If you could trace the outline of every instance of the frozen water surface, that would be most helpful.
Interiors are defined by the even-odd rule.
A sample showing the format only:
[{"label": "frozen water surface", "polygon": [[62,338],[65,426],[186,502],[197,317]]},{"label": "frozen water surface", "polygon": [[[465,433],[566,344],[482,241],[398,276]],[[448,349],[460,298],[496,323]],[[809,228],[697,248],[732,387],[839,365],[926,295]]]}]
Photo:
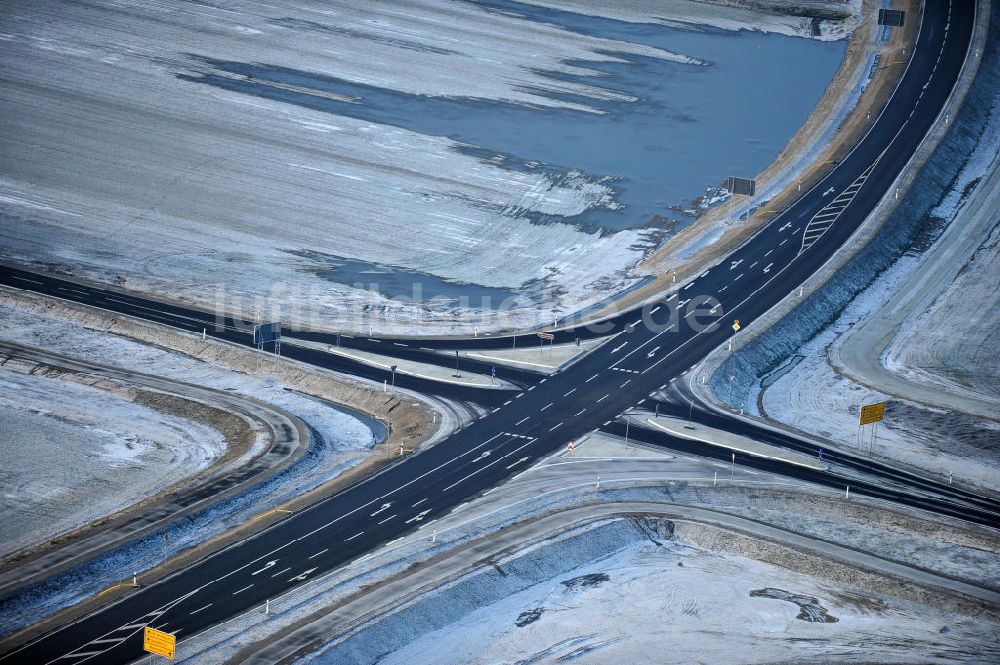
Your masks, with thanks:
[{"label": "frozen water surface", "polygon": [[650,46],[694,58],[692,63],[635,54],[615,54],[615,61],[581,61],[568,63],[588,73],[575,75],[562,72],[536,72],[554,80],[587,84],[599,75],[601,87],[619,94],[597,99],[555,89],[532,89],[534,93],[574,104],[576,108],[543,107],[479,99],[415,94],[264,63],[199,59],[209,70],[195,75],[181,73],[181,78],[330,113],[449,139],[461,144],[458,150],[512,171],[539,170],[561,178],[580,173],[615,190],[614,203],[595,206],[576,216],[531,213],[533,221],[575,223],[589,230],[617,230],[646,227],[657,215],[670,215],[670,208],[686,208],[710,186],[717,186],[729,175],[752,176],[764,169],[780,152],[807,117],[841,63],[846,42],[826,42],[757,32],[708,29],[699,32],[619,21],[510,2],[490,2],[489,6],[590,36]]}]

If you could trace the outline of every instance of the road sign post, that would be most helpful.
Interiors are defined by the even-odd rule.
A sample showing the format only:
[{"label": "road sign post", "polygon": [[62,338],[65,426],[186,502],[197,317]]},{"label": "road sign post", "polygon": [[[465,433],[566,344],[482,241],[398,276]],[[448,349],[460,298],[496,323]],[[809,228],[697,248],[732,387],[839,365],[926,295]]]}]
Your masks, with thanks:
[{"label": "road sign post", "polygon": [[144,629],[143,647],[146,652],[163,656],[171,660],[175,659],[175,653],[176,637],[172,634],[157,630],[146,626]]},{"label": "road sign post", "polygon": [[274,342],[274,353],[280,356],[281,332],[281,321],[273,322],[255,325],[253,330],[254,342],[259,350],[263,350],[264,345],[269,342]]},{"label": "road sign post", "polygon": [[543,332],[538,332],[537,335],[540,340],[540,355],[543,351],[544,347],[544,341],[548,340],[550,343],[550,359],[551,357],[551,353],[552,345],[554,342],[554,334]]},{"label": "road sign post", "polygon": [[871,449],[873,452],[877,441],[877,424],[884,419],[884,414],[886,405],[885,401],[862,406],[860,410],[859,423],[859,449],[862,443],[861,440],[861,430],[864,425],[872,424],[872,432]]}]

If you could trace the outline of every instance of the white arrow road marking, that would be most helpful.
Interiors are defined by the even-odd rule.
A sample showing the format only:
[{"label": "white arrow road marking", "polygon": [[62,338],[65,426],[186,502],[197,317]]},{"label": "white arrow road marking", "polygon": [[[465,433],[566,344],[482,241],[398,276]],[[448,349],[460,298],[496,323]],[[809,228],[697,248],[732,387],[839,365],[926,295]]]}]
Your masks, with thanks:
[{"label": "white arrow road marking", "polygon": [[447,491],[468,479],[485,470],[491,466],[498,463],[536,441],[536,438],[530,438],[525,444],[487,464],[452,484],[442,489],[442,493]]},{"label": "white arrow road marking", "polygon": [[519,459],[506,467],[508,470],[519,464],[523,463],[528,460],[530,458],[526,456]]},{"label": "white arrow road marking", "polygon": [[299,581],[303,581],[313,572],[317,570],[317,568],[311,568],[296,576],[287,580],[290,582]]},{"label": "white arrow road marking", "polygon": [[732,261],[731,264],[730,270],[732,270],[739,266],[743,261],[743,259],[738,259],[740,260]]},{"label": "white arrow road marking", "polygon": [[791,222],[786,222],[784,225],[779,228],[779,231],[782,232],[784,231],[791,226]]},{"label": "white arrow road marking", "polygon": [[404,523],[410,524],[408,523],[418,522],[422,521],[426,515],[430,512],[430,509],[420,512],[419,514],[408,520]]},{"label": "white arrow road marking", "polygon": [[273,560],[265,563],[263,567],[256,571],[252,573],[252,576],[255,576],[260,573],[276,565],[277,560]]},{"label": "white arrow road marking", "polygon": [[769,263],[763,270],[764,273],[768,273],[773,265],[773,263]]},{"label": "white arrow road marking", "polygon": [[649,352],[647,354],[647,358],[652,358],[661,347],[662,346],[657,346]]},{"label": "white arrow road marking", "polygon": [[372,513],[371,512],[371,516],[375,516],[391,507],[391,502],[387,502],[389,503],[384,503],[379,509]]},{"label": "white arrow road marking", "polygon": [[831,187],[823,193],[823,195],[824,197],[828,195],[834,191],[834,187]]},{"label": "white arrow road marking", "polygon": [[617,352],[623,348],[629,343],[627,341],[614,348],[611,352],[611,354],[613,354]]}]

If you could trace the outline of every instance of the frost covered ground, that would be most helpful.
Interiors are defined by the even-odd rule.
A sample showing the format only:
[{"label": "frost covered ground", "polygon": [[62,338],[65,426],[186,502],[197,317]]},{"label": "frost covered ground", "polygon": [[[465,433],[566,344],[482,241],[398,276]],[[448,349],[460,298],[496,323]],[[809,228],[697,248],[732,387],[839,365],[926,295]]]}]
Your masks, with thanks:
[{"label": "frost covered ground", "polygon": [[589,13],[642,23],[656,23],[694,28],[709,26],[726,30],[754,30],[822,39],[841,39],[856,26],[863,0],[825,0],[804,2],[800,0],[768,0],[752,2],[730,2],[726,0],[621,0],[611,3],[595,0],[525,0],[534,4]]},{"label": "frost covered ground", "polygon": [[[95,593],[120,580],[123,569],[144,571],[157,565],[176,553],[195,546],[283,502],[301,495],[364,461],[384,432],[374,433],[369,423],[327,402],[285,388],[281,383],[236,372],[226,367],[196,360],[190,356],[93,329],[51,313],[44,314],[10,300],[0,302],[0,339],[41,348],[57,354],[241,394],[275,406],[301,419],[312,430],[313,440],[308,452],[295,464],[256,487],[141,540],[113,550],[91,562],[32,587],[12,597],[0,598],[0,623],[5,634]],[[43,471],[34,462],[45,463],[33,455],[18,466],[4,469],[24,472],[4,477],[4,485],[21,486],[32,482]],[[117,422],[114,414],[96,411],[79,415],[78,423],[108,429]],[[114,499],[115,491],[97,483],[87,486]],[[38,394],[39,403],[52,402],[58,392]],[[143,432],[142,428],[132,423],[123,424],[123,432]],[[66,529],[82,525],[90,511],[76,522],[65,520]],[[148,495],[145,475],[142,486],[135,488],[140,498]],[[118,483],[117,492],[124,492],[125,487]],[[37,418],[28,424],[37,427]]]},{"label": "frost covered ground", "polygon": [[88,328],[78,323],[55,316],[46,315],[0,301],[0,338],[19,343],[45,349],[54,353],[221,390],[228,390],[271,404],[300,418],[332,444],[334,448],[356,462],[357,454],[370,448],[373,443],[373,434],[366,424],[351,415],[317,399],[287,390],[280,383],[235,372],[224,367],[200,361],[180,353]]},{"label": "frost covered ground", "polygon": [[951,390],[968,391],[983,398],[1000,402],[1000,348],[995,337],[997,325],[1000,320],[1000,292],[997,288],[1000,271],[1000,212],[993,208],[992,215],[996,224],[962,268],[958,277],[926,310],[919,312],[912,325],[894,339],[886,356],[886,362],[891,369],[911,380]]},{"label": "frost covered ground", "polygon": [[169,486],[208,467],[226,452],[225,436],[208,426],[138,404],[121,394],[59,378],[59,372],[39,372],[36,364],[10,359],[0,367],[0,410],[3,414],[0,454],[4,463],[0,475],[0,557],[131,506],[139,498],[154,495]]},{"label": "frost covered ground", "polygon": [[[916,182],[873,240],[822,287],[744,349],[724,360],[712,377],[712,391],[732,408],[743,409],[847,446],[871,447],[858,439],[858,409],[861,404],[888,401],[887,418],[879,427],[875,453],[959,482],[995,489],[1000,481],[1000,436],[997,358],[993,332],[1000,317],[996,278],[998,257],[997,174],[1000,139],[1000,79],[994,66],[1000,47],[994,30],[987,38],[981,67],[945,138],[918,175]],[[1000,24],[1000,11],[992,9],[991,30]]]},{"label": "frost covered ground", "polygon": [[[374,625],[349,641],[300,659],[302,663],[345,662],[352,659],[390,664],[510,663],[561,662],[599,663],[838,662],[988,662],[1000,657],[1000,626],[993,622],[926,606],[885,593],[842,585],[743,555],[696,547],[682,535],[668,539],[640,528],[618,530],[617,539],[608,536],[609,526],[569,542],[548,543],[494,563],[500,577],[487,567],[418,601],[397,619]],[[593,560],[568,570],[559,570],[558,558],[569,555],[570,548],[592,554]],[[558,571],[554,577],[518,589],[537,569]],[[488,581],[476,577],[493,578],[494,584],[518,590],[497,598]],[[409,617],[414,612],[431,614],[432,619]],[[446,624],[435,630],[421,630],[422,625]],[[392,649],[401,639],[406,646]]]},{"label": "frost covered ground", "polygon": [[[843,564],[866,551],[877,562],[905,565],[983,587],[993,587],[1000,572],[997,531],[875,501],[811,486],[735,467],[735,482],[712,483],[716,464],[623,445],[623,439],[596,435],[583,441],[570,460],[560,451],[496,488],[396,541],[273,600],[267,616],[255,609],[179,644],[180,662],[276,662],[306,644],[322,644],[396,600],[407,603],[406,611],[392,617],[375,616],[361,640],[317,653],[310,662],[368,662],[457,621],[476,626],[465,614],[490,606],[497,612],[483,626],[508,645],[521,637],[514,624],[521,613],[545,606],[528,646],[540,649],[550,645],[537,629],[552,625],[565,629],[559,618],[568,611],[556,605],[562,581],[600,570],[596,563],[659,532],[655,526],[640,531],[627,520],[617,520],[624,530],[597,530],[549,549],[533,546],[525,557],[526,544],[539,542],[527,529],[538,527],[541,533],[559,533],[581,518],[563,511],[603,507],[622,502],[650,502],[671,513],[682,505],[749,520],[745,525],[771,525],[813,540],[813,556],[775,545],[782,537],[733,539],[696,528],[674,530],[679,549],[700,548],[696,559],[725,563],[711,573],[725,578],[728,570],[751,574],[774,569],[758,562],[770,562],[801,573],[776,572],[781,579],[805,579],[801,586],[773,587],[823,598],[822,605],[844,621],[855,621],[855,611],[841,607],[873,596],[887,601],[888,607],[851,625],[886,630],[900,616],[906,634],[919,636],[906,660],[918,662],[919,642],[947,624],[933,623],[953,608],[944,636],[974,624],[960,622],[958,609],[936,589],[922,591],[885,575]],[[645,607],[656,599],[676,612],[678,592],[718,621],[726,610],[710,598],[696,598],[693,589],[645,598],[612,584],[610,605],[627,616],[626,600]],[[589,605],[578,609],[580,635],[601,631],[608,623],[628,630],[628,622],[600,615]],[[544,605],[527,598],[522,606],[492,603],[547,580]],[[812,654],[808,643],[785,644],[781,635],[752,635],[766,648],[772,640],[782,649],[801,647],[805,656]],[[467,570],[477,570],[471,585],[459,593],[446,581]],[[723,646],[731,632],[722,623],[699,636]],[[733,599],[736,618],[756,608],[756,600],[744,596]],[[414,589],[434,588],[426,604],[412,605]],[[658,588],[690,581],[665,570]],[[785,613],[786,624],[806,632],[818,627],[805,626]],[[470,662],[518,662],[513,651],[505,657]],[[748,588],[728,578],[718,588]],[[594,662],[632,662],[629,658],[609,657]],[[478,646],[485,641],[472,631],[466,633]],[[738,662],[736,656],[701,662]],[[851,587],[865,589],[858,597],[849,597]],[[466,662],[466,651],[447,662]],[[839,545],[846,548],[840,555],[826,556]],[[554,662],[563,651],[538,662]],[[850,646],[861,651],[866,645],[861,641]],[[736,567],[725,552],[736,553]],[[996,628],[985,624],[984,635]],[[395,579],[396,591],[386,589]],[[445,630],[440,638],[453,639]]]},{"label": "frost covered ground", "polygon": [[[941,290],[928,304],[908,313],[881,356],[882,364],[901,378],[992,403],[1000,416],[1000,362],[993,334],[1000,317],[1000,294],[995,286],[1000,262],[1000,219],[990,203],[985,211],[973,210],[978,197],[996,197],[991,184],[999,167],[996,148],[1000,143],[1000,94],[982,128],[980,142],[954,180],[949,194],[928,214],[931,223],[913,247],[850,304],[833,324],[800,349],[798,354],[763,380],[764,390],[756,399],[767,415],[829,439],[858,444],[857,410],[860,404],[890,401],[888,417],[878,433],[876,452],[944,476],[953,475],[987,488],[1000,486],[1000,421],[910,401],[904,383],[895,395],[876,390],[837,371],[828,360],[832,353],[842,362],[841,347],[869,318],[883,316],[882,309],[898,290]],[[973,237],[972,254],[953,257],[954,281],[949,284],[919,284],[922,272],[931,271],[927,261],[930,242],[954,243],[966,240],[966,233],[986,233],[982,240]]]},{"label": "frost covered ground", "polygon": [[[640,282],[647,275],[635,266],[672,231],[672,213],[733,172],[756,173],[773,159],[808,114],[843,55],[843,45],[767,33],[675,30],[497,0],[487,4],[412,0],[404,3],[303,2],[295,4],[149,4],[26,2],[6,5],[0,31],[0,56],[7,65],[0,77],[0,110],[9,142],[0,156],[0,258],[110,281],[125,277],[127,287],[215,307],[327,327],[438,332],[532,325],[585,308]],[[783,77],[751,77],[780,62]],[[479,312],[487,295],[493,310],[507,300],[506,313]],[[777,31],[768,21],[748,27]]]}]

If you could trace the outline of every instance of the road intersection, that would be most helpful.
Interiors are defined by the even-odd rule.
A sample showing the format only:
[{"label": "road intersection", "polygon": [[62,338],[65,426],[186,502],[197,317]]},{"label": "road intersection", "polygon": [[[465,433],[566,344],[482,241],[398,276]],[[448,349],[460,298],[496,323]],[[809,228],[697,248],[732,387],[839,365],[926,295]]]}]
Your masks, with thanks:
[{"label": "road intersection", "polygon": [[[629,407],[651,407],[671,382],[734,335],[734,321],[752,322],[818,270],[844,244],[887,192],[930,128],[949,95],[963,63],[974,23],[974,6],[968,3],[930,2],[926,4],[915,54],[885,109],[856,148],[828,176],[719,263],[707,269],[669,297],[605,321],[599,329],[580,327],[552,331],[558,344],[601,335],[615,337],[558,374],[541,378],[530,372],[504,370],[518,390],[474,389],[407,375],[395,376],[397,387],[483,404],[489,412],[448,438],[253,536],[1,657],[4,662],[126,663],[141,654],[141,628],[146,625],[177,634],[179,641],[286,591],[423,525],[514,474],[528,462],[565,445],[568,440],[597,429],[618,435],[625,426],[618,418]],[[214,314],[7,267],[0,269],[1,283],[101,307],[246,345],[252,344],[245,329],[230,320],[217,328]],[[889,499],[979,523],[998,524],[996,504],[884,466],[874,471],[884,477],[855,485],[851,491]],[[443,348],[505,348],[522,338],[499,337],[468,339],[381,339],[296,331],[295,337],[441,364]],[[383,382],[387,371],[315,348],[285,345],[283,354],[296,360]],[[838,474],[749,457],[743,463],[829,486],[844,483]],[[650,443],[713,457],[726,452],[669,435],[633,428],[631,435]],[[711,426],[748,431],[753,426],[701,411]],[[757,433],[782,446],[806,445],[767,431]]]}]

